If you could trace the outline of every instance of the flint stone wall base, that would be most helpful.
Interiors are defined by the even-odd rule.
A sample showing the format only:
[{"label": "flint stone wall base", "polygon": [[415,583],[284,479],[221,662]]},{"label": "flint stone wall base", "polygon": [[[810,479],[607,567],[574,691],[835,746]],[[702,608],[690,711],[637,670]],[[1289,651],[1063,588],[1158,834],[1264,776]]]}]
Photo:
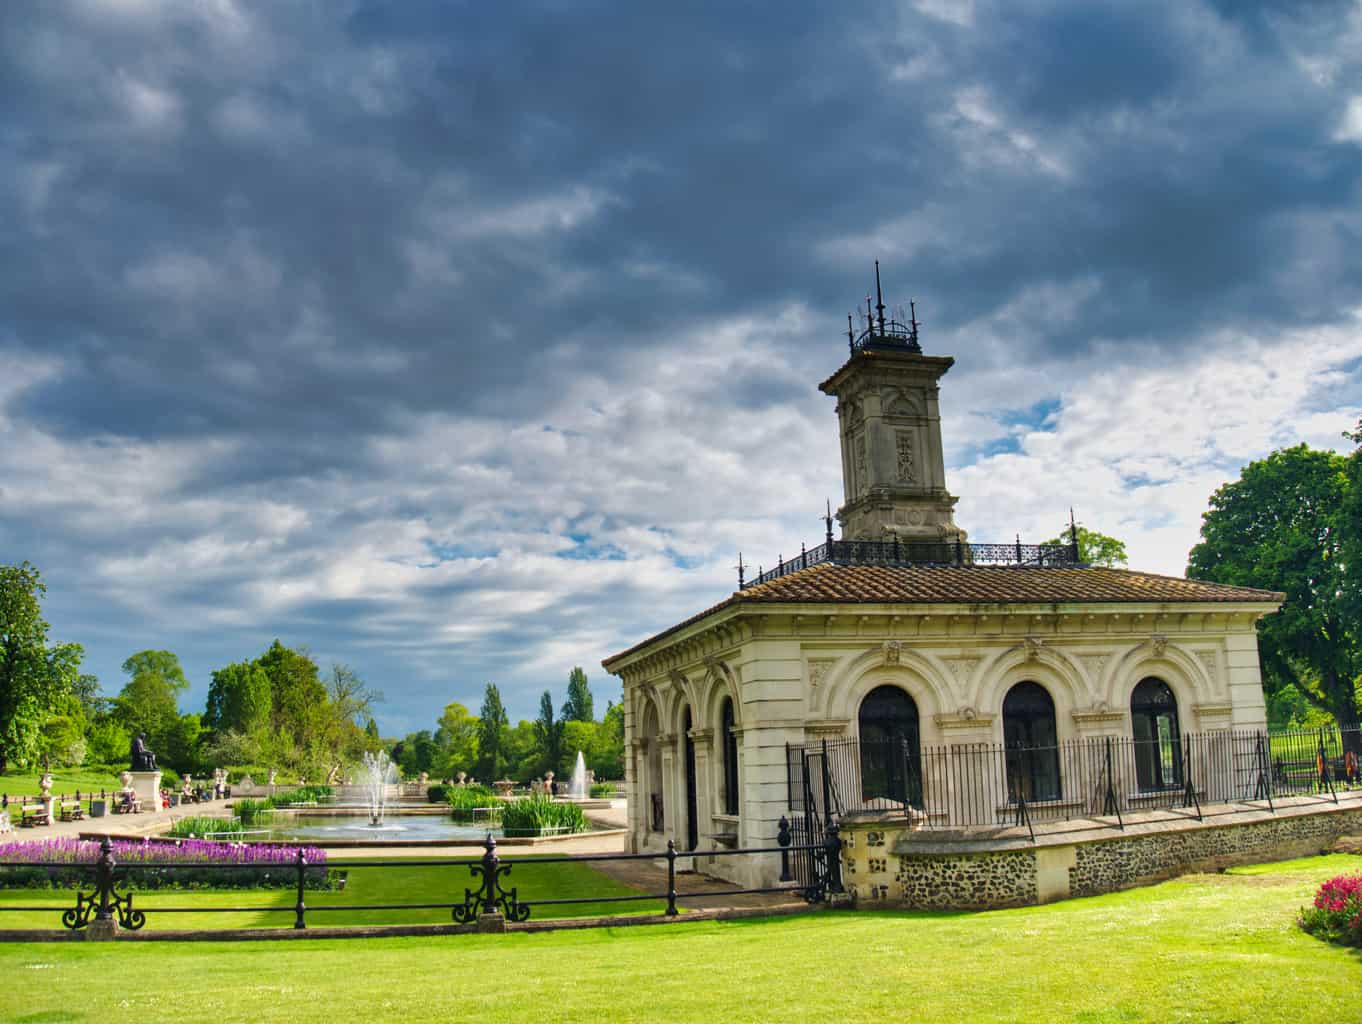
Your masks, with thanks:
[{"label": "flint stone wall base", "polygon": [[887,821],[843,823],[843,879],[848,893],[857,907],[872,909],[887,906],[940,910],[974,910],[1029,905],[1151,884],[1191,872],[1217,871],[1232,866],[1313,855],[1328,851],[1341,836],[1362,832],[1362,794],[1340,805],[1280,808],[1277,815],[1258,809],[1224,808],[1198,822],[1192,817],[1127,824],[1127,830],[1070,823],[1032,844],[1028,836],[998,833],[972,838],[963,833],[944,836]]}]

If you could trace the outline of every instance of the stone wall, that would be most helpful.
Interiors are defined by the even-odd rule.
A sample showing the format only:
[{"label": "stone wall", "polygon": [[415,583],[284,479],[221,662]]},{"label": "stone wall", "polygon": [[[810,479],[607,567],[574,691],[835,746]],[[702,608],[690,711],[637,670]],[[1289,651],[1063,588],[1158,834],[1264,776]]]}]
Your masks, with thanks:
[{"label": "stone wall", "polygon": [[1076,896],[1092,895],[1160,881],[1193,871],[1210,871],[1236,865],[1318,854],[1341,836],[1362,832],[1362,808],[1344,808],[1319,812],[1226,816],[1225,823],[1184,821],[1140,825],[1138,831],[1089,834],[1080,842],[1042,836],[1037,845],[1007,840],[945,838],[894,823],[848,825],[843,828],[843,880],[848,894],[859,907],[883,905],[932,910],[973,910],[1028,905]]},{"label": "stone wall", "polygon": [[1091,895],[1159,881],[1192,871],[1214,871],[1230,866],[1318,854],[1341,835],[1362,831],[1362,810],[1307,815],[1186,831],[1154,833],[1076,845],[1076,864],[1070,873],[1069,896]]}]

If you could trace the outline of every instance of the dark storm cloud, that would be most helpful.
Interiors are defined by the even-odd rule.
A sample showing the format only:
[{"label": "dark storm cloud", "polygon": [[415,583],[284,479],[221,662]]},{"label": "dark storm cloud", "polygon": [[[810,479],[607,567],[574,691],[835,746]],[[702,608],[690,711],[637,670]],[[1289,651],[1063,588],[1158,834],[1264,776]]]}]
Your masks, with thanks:
[{"label": "dark storm cloud", "polygon": [[[810,387],[836,365],[846,311],[861,301],[880,257],[891,304],[917,296],[931,343],[948,338],[982,395],[1012,365],[1058,380],[1097,359],[1155,365],[1247,333],[1343,323],[1362,298],[1357,246],[1362,140],[1344,128],[1359,69],[1357,13],[1346,3],[945,3],[829,6],[373,3],[331,4],[76,0],[0,7],[0,354],[30,376],[0,407],[28,444],[54,447],[12,473],[62,466],[39,500],[9,482],[0,503],[3,548],[74,579],[95,560],[117,584],[61,607],[93,631],[121,621],[132,636],[158,611],[141,582],[183,567],[164,587],[179,607],[204,609],[201,628],[312,633],[314,646],[364,663],[359,637],[386,636],[393,650],[466,643],[460,622],[482,623],[490,660],[522,638],[595,630],[586,646],[656,627],[644,609],[662,579],[651,570],[628,584],[599,567],[558,578],[549,593],[589,595],[545,608],[502,565],[431,581],[452,554],[555,547],[570,532],[590,537],[585,548],[642,557],[659,535],[675,557],[703,562],[742,530],[756,493],[806,502],[769,462],[795,454],[801,488],[835,488],[835,442],[812,455],[797,420],[831,413]],[[402,578],[381,595],[356,595],[354,581],[379,564]],[[668,600],[710,600],[709,580],[675,585]],[[1006,423],[971,450],[1013,450]],[[1020,410],[1056,397],[1019,391],[1007,400]]]}]

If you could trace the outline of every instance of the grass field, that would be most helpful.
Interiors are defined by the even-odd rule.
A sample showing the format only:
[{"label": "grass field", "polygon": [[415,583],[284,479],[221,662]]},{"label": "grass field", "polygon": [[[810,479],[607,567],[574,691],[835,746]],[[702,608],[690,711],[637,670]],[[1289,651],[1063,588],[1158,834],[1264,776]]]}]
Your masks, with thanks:
[{"label": "grass field", "polygon": [[1294,928],[1294,915],[1323,879],[1362,868],[1360,858],[1335,855],[1172,881],[1162,885],[1037,908],[966,914],[832,912],[780,919],[527,934],[262,943],[0,944],[0,972],[9,982],[0,1017],[15,1024],[122,1019],[213,1022],[458,1021],[926,1021],[1109,1022],[1224,1021],[1353,1024],[1362,1020],[1362,952],[1326,946]]},{"label": "grass field", "polygon": [[[54,769],[52,792],[61,795],[72,794],[78,790],[84,795],[102,789],[111,792],[122,788],[122,784],[117,774],[98,772],[89,772],[79,768],[66,770]],[[0,775],[0,792],[12,798],[19,796],[34,796],[39,794],[41,773]]]},{"label": "grass field", "polygon": [[[467,867],[424,864],[414,858],[397,869],[350,867],[342,860],[332,865],[349,873],[344,891],[308,891],[305,895],[309,926],[453,923],[448,908],[404,911],[321,909],[387,903],[462,902],[465,889],[475,884]],[[135,905],[148,913],[144,930],[270,927],[291,928],[296,894],[291,890],[165,891],[135,895]],[[503,887],[516,886],[520,899],[622,896],[638,893],[584,864],[537,865],[532,858],[516,858],[511,873],[503,879]],[[74,892],[60,890],[0,890],[0,906],[48,906],[52,910],[0,912],[0,928],[60,928],[60,913],[74,904]],[[660,912],[666,905],[656,900],[617,904],[593,903],[538,909],[535,918]],[[157,907],[193,907],[202,909],[192,913],[155,914]],[[259,907],[255,913],[213,913],[213,907]]]}]

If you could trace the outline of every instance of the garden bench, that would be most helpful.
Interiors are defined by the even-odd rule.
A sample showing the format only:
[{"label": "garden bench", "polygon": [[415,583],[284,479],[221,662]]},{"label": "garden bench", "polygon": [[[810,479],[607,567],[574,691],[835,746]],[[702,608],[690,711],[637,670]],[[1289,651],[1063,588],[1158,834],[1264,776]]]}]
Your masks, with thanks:
[{"label": "garden bench", "polygon": [[47,826],[52,824],[46,803],[21,804],[21,816],[20,823],[21,827]]},{"label": "garden bench", "polygon": [[116,795],[113,807],[114,813],[140,813],[142,809],[139,798],[128,790]]},{"label": "garden bench", "polygon": [[80,801],[76,800],[61,800],[58,805],[58,816],[60,821],[66,822],[83,820],[85,816]]}]

